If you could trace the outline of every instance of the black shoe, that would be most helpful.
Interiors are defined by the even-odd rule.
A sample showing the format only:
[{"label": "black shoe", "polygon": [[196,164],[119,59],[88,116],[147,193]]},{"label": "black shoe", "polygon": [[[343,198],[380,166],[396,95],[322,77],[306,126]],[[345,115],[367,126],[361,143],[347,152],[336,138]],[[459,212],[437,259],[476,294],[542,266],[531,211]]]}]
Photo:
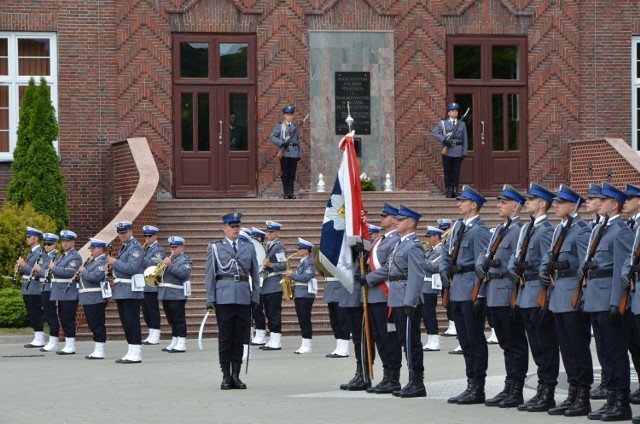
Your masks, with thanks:
[{"label": "black shoe", "polygon": [[231,364],[232,368],[232,374],[231,378],[235,389],[245,389],[247,388],[246,384],[241,381],[239,377],[240,372],[242,364],[243,363],[237,363],[235,362]]},{"label": "black shoe", "polygon": [[590,398],[594,400],[607,399],[608,390],[605,387],[601,382],[598,386],[590,391]]},{"label": "black shoe", "polygon": [[453,404],[457,404],[458,400],[468,394],[468,393],[472,388],[473,383],[474,385],[474,379],[468,377],[467,382],[467,387],[463,392],[456,396],[449,398],[448,397],[447,403]]},{"label": "black shoe", "polygon": [[500,402],[506,398],[510,392],[513,385],[513,380],[505,380],[505,384],[503,390],[496,395],[492,398],[485,401],[485,405],[491,407],[499,406]]},{"label": "black shoe", "polygon": [[463,392],[458,399],[456,403],[460,405],[480,404],[484,404],[486,400],[484,388],[485,388],[485,382],[484,378],[473,378],[467,391]]},{"label": "black shoe", "polygon": [[555,397],[555,387],[552,385],[545,385],[540,395],[538,400],[533,404],[527,407],[527,412],[544,412],[548,411],[552,408],[556,407]]},{"label": "black shoe", "polygon": [[631,404],[640,404],[640,389],[637,389],[637,390],[630,394],[629,399]]},{"label": "black shoe", "polygon": [[362,378],[361,368],[360,364],[357,364],[356,372],[354,376],[348,383],[342,384],[339,386],[340,390],[347,390],[348,386]]},{"label": "black shoe", "polygon": [[325,355],[327,356],[325,357],[330,358],[347,358],[348,356],[349,355],[342,356],[344,355],[339,355],[334,353],[330,353]]},{"label": "black shoe", "polygon": [[424,380],[424,371],[414,370],[411,374],[411,384],[401,390],[399,394],[399,398],[409,398],[426,397],[427,395],[423,380]]},{"label": "black shoe", "polygon": [[614,393],[615,401],[611,408],[607,412],[603,413],[601,417],[601,421],[627,421],[632,419],[632,411],[629,402],[629,392],[619,391]]},{"label": "black shoe", "polygon": [[234,388],[234,384],[232,379],[231,376],[231,364],[229,363],[223,363],[221,364],[221,368],[223,375],[223,380],[221,384],[221,390],[229,390]]},{"label": "black shoe", "polygon": [[576,401],[564,411],[564,416],[570,417],[581,416],[587,416],[591,412],[591,408],[589,396],[589,387],[578,387],[578,389],[576,397]]},{"label": "black shoe", "polygon": [[463,354],[462,350],[455,350],[454,348],[454,350],[447,352],[450,354],[457,355],[461,355]]},{"label": "black shoe", "polygon": [[559,405],[548,410],[548,415],[564,415],[564,412],[575,402],[577,394],[577,386],[570,386],[569,389],[567,398]]},{"label": "black shoe", "polygon": [[367,393],[386,394],[401,390],[401,385],[399,380],[400,374],[400,369],[388,369],[384,368],[383,371],[384,375],[382,380],[374,387],[367,389]]},{"label": "black shoe", "polygon": [[615,401],[615,392],[612,392],[607,395],[607,400],[603,406],[597,410],[588,413],[588,419],[593,420],[600,420],[604,414],[608,412],[614,405]]},{"label": "black shoe", "polygon": [[517,405],[518,412],[519,411],[527,411],[527,407],[534,405],[539,399],[543,391],[544,386],[542,384],[538,384],[537,388],[536,393],[532,398],[525,402],[521,404]]},{"label": "black shoe", "polygon": [[516,407],[524,403],[523,394],[523,389],[524,381],[514,381],[512,385],[511,389],[506,397],[497,405],[501,408],[509,408]]}]

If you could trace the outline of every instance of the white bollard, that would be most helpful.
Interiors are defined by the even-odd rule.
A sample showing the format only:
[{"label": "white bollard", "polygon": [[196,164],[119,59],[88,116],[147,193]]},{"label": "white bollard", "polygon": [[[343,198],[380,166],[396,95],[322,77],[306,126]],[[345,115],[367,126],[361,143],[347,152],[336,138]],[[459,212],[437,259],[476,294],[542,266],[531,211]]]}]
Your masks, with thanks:
[{"label": "white bollard", "polygon": [[384,191],[387,192],[392,192],[393,190],[393,184],[391,180],[391,177],[389,173],[387,173],[385,178],[384,187]]},{"label": "white bollard", "polygon": [[316,191],[321,193],[325,192],[326,187],[326,183],[325,185],[323,174],[320,173],[318,176],[318,180],[317,187]]}]

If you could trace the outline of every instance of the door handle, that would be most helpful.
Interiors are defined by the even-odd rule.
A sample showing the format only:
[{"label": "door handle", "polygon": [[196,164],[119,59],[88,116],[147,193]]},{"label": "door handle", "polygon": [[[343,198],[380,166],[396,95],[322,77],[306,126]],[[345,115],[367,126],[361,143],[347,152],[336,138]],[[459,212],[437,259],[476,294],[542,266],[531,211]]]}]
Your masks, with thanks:
[{"label": "door handle", "polygon": [[223,137],[222,133],[223,131],[223,122],[221,119],[219,122],[219,144],[222,145],[222,141]]},{"label": "door handle", "polygon": [[480,121],[481,125],[481,144],[484,145],[485,131],[485,123],[484,121]]}]

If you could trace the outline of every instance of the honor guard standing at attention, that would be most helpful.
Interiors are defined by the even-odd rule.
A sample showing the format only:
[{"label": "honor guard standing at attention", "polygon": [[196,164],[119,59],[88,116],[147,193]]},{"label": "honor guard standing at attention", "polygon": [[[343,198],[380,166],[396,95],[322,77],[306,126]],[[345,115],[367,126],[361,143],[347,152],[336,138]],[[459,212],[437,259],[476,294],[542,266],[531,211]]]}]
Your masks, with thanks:
[{"label": "honor guard standing at attention", "polygon": [[547,217],[547,213],[553,202],[554,194],[542,185],[531,182],[527,196],[527,200],[522,211],[530,215],[531,219],[521,228],[514,254],[509,262],[509,275],[518,290],[516,304],[520,309],[532,356],[537,367],[538,384],[535,396],[518,406],[519,411],[544,412],[555,405],[554,393],[559,371],[559,349],[552,315],[548,310],[542,315],[538,300],[541,289],[538,272],[543,255],[549,250],[554,227]]},{"label": "honor guard standing at attention", "polygon": [[548,315],[547,309],[552,312],[561,354],[569,385],[568,396],[562,403],[548,410],[548,415],[559,415],[574,416],[585,415],[590,411],[589,390],[593,380],[593,371],[590,347],[590,324],[588,315],[578,308],[572,307],[572,299],[579,283],[576,274],[578,268],[586,255],[590,231],[588,224],[578,215],[578,210],[584,199],[568,186],[560,185],[553,204],[555,215],[562,221],[555,228],[550,248],[542,259],[539,271],[539,279],[543,289],[548,291],[546,304],[541,305],[543,314]]},{"label": "honor guard standing at attention", "polygon": [[40,230],[31,227],[27,227],[26,234],[26,247],[32,248],[25,261],[21,254],[16,263],[15,268],[17,273],[22,269],[22,284],[21,289],[26,308],[28,318],[30,324],[34,331],[34,339],[23,347],[27,348],[41,348],[45,345],[44,340],[43,321],[41,309],[41,302],[40,285],[31,281],[31,276],[33,269],[37,262],[42,251],[39,243],[42,238],[43,234]]},{"label": "honor guard standing at attention", "polygon": [[339,300],[348,295],[348,292],[341,282],[325,269],[323,265],[319,262],[319,250],[316,246],[311,253],[315,264],[320,275],[324,276],[323,302],[327,304],[330,323],[334,337],[336,341],[336,348],[330,353],[325,355],[328,358],[344,358],[349,356],[350,330],[345,310],[339,307]]},{"label": "honor guard standing at attention", "polygon": [[[372,334],[383,368],[383,379],[375,386],[366,390],[371,393],[383,394],[401,390],[400,373],[402,364],[401,335],[397,333],[395,328],[390,332],[390,325],[395,326],[394,311],[388,308],[389,284],[389,260],[393,251],[400,238],[396,229],[398,208],[386,202],[380,214],[380,227],[383,234],[374,240],[369,253],[369,265],[370,271],[363,279],[362,284],[366,283],[369,287],[367,296],[369,316]],[[356,378],[363,375],[363,367],[367,366],[367,358],[361,358],[361,362],[357,363]],[[353,384],[357,384],[357,380]]]},{"label": "honor guard standing at attention", "polygon": [[598,184],[594,183],[590,183],[588,191],[585,197],[585,212],[589,214],[594,218],[589,222],[590,230],[594,228],[596,224],[602,220],[602,218],[599,212],[601,205],[602,199],[604,198],[602,195],[602,186]]},{"label": "honor guard standing at attention", "polygon": [[[457,336],[457,332],[451,311],[451,308],[447,307],[446,310],[447,314],[448,326],[446,330],[442,333],[440,335],[444,337],[452,337]],[[442,218],[437,220],[438,224],[438,228],[444,231],[446,231],[450,229],[452,225],[451,219]],[[461,348],[460,351],[461,354]]]},{"label": "honor guard standing at attention", "polygon": [[282,122],[276,125],[269,137],[272,144],[284,149],[283,155],[280,159],[281,171],[281,177],[283,189],[283,198],[288,199],[295,199],[294,189],[297,164],[301,157],[301,139],[300,132],[296,130],[292,137],[285,142],[285,139],[293,133],[297,126],[292,120],[295,109],[293,105],[286,105],[282,111],[283,115]]},{"label": "honor guard standing at attention", "polygon": [[288,269],[283,274],[287,277],[291,278],[294,284],[295,309],[301,331],[302,340],[301,345],[294,353],[297,354],[303,354],[312,353],[312,327],[311,314],[313,305],[317,291],[317,282],[315,278],[316,268],[310,255],[313,248],[313,244],[299,237],[297,245],[298,249],[297,255],[301,258],[296,270]]},{"label": "honor guard standing at attention", "polygon": [[504,222],[496,227],[487,247],[482,250],[476,262],[476,277],[480,282],[486,279],[486,283],[481,283],[479,297],[486,296],[487,313],[491,316],[492,326],[495,330],[499,344],[503,351],[506,374],[504,389],[494,397],[485,401],[486,406],[515,407],[524,403],[523,394],[524,382],[528,368],[528,348],[524,326],[519,309],[510,307],[512,293],[516,288],[508,273],[509,261],[515,250],[522,223],[516,214],[525,201],[524,196],[507,183],[498,197],[498,215]]},{"label": "honor guard standing at attention", "polygon": [[[282,324],[281,320],[282,310],[282,287],[279,282],[282,278],[282,273],[286,268],[286,261],[287,253],[286,249],[279,238],[281,227],[280,223],[273,221],[267,221],[266,226],[267,234],[266,257],[263,261],[265,275],[261,290],[261,300],[269,327],[270,337],[268,341],[265,345],[259,348],[263,350],[281,350]],[[256,320],[256,342],[261,343],[265,343],[266,322],[262,322],[261,329]]]},{"label": "honor guard standing at attention", "polygon": [[77,236],[73,231],[67,230],[61,230],[60,237],[63,251],[63,255],[55,262],[50,262],[48,266],[51,274],[51,280],[52,286],[50,300],[58,302],[58,314],[65,337],[65,344],[64,348],[57,352],[58,355],[64,355],[75,354],[76,316],[78,305],[78,294],[77,283],[74,281],[77,271],[82,264],[82,258],[74,247]]},{"label": "honor guard standing at attention", "polygon": [[207,308],[215,310],[219,331],[219,360],[223,376],[221,390],[238,389],[246,389],[246,385],[239,378],[242,361],[244,343],[251,330],[252,310],[260,300],[259,271],[255,249],[252,243],[239,238],[242,213],[234,212],[222,216],[222,230],[225,237],[208,245],[205,278],[207,290]]},{"label": "honor guard standing at attention", "polygon": [[[143,266],[144,252],[142,246],[133,236],[131,221],[123,221],[116,224],[119,239],[122,244],[117,258],[108,256],[107,261],[113,272],[115,286],[113,297],[117,305],[120,319],[128,345],[127,355],[115,361],[121,364],[142,363],[141,346],[140,305],[144,295],[144,287]],[[142,279],[142,285],[139,284]]]},{"label": "honor guard standing at attention", "polygon": [[[158,345],[160,341],[161,329],[161,321],[158,298],[158,288],[145,284],[142,306],[142,310],[145,323],[149,329],[149,334],[147,338],[141,342],[144,345]],[[154,266],[163,261],[165,257],[164,249],[157,240],[157,234],[159,230],[156,226],[146,225],[142,229],[145,240],[143,247],[144,251],[143,266],[143,271],[149,267]]]},{"label": "honor guard standing at attention", "polygon": [[94,351],[84,358],[91,360],[105,358],[105,345],[107,337],[105,322],[106,318],[105,312],[108,300],[111,294],[111,291],[106,280],[107,263],[106,262],[106,253],[107,243],[101,239],[91,238],[90,241],[91,258],[86,264],[81,266],[78,270],[80,279],[79,296],[79,302],[83,307],[89,329],[93,332]]},{"label": "honor guard standing at attention", "polygon": [[458,187],[461,164],[468,152],[468,136],[465,124],[463,120],[448,141],[445,140],[448,134],[452,132],[458,123],[459,107],[458,103],[450,103],[447,107],[447,118],[442,120],[432,131],[432,135],[438,142],[442,143],[443,149],[442,159],[444,174],[444,181],[447,192],[445,197],[454,198],[458,196]]},{"label": "honor guard standing at attention", "polygon": [[41,290],[41,300],[45,315],[45,318],[49,327],[49,340],[46,346],[40,349],[41,352],[55,352],[58,350],[57,346],[59,339],[59,321],[56,302],[50,300],[51,292],[51,282],[46,280],[46,276],[48,268],[48,263],[57,261],[57,252],[56,245],[59,239],[58,235],[51,233],[44,233],[44,250],[40,255],[40,259],[34,266],[34,270],[36,270]]},{"label": "honor guard standing at attention", "polygon": [[415,233],[421,214],[401,204],[396,218],[397,222],[396,229],[400,239],[390,254],[388,281],[390,282],[388,302],[388,306],[394,308],[394,317],[398,340],[404,342],[407,365],[409,373],[409,382],[401,389],[393,392],[394,396],[404,398],[425,397],[423,353],[420,337],[420,313],[416,315],[416,309],[422,309],[422,287],[424,279],[424,247]]},{"label": "honor guard standing at attention", "polygon": [[[443,247],[442,240],[443,230],[432,226],[427,226],[426,235],[431,250],[425,252],[425,277],[422,290],[423,298],[424,302],[422,314],[422,318],[426,329],[427,337],[427,343],[423,346],[423,351],[440,351],[440,337],[438,333],[438,322],[436,313],[437,297],[441,290],[441,282],[439,272],[439,263],[441,259]],[[435,282],[433,276],[436,275]]]},{"label": "honor guard standing at attention", "polygon": [[626,193],[606,181],[602,185],[602,199],[599,214],[609,218],[605,226],[603,221],[592,231],[591,244],[598,235],[598,226],[604,225],[594,257],[578,268],[578,281],[584,276],[587,282],[583,290],[584,312],[590,314],[594,335],[599,333],[600,337],[596,339],[596,344],[601,339],[601,357],[603,373],[607,380],[607,400],[604,406],[598,410],[589,413],[589,418],[610,421],[631,420],[632,414],[629,402],[630,384],[630,367],[628,354],[631,323],[630,313],[626,313],[626,305],[619,311],[621,299],[627,296],[627,291],[622,285],[622,263],[629,260],[634,234],[621,217],[622,208],[628,197]]},{"label": "honor guard standing at attention", "polygon": [[[445,242],[442,259],[439,266],[443,289],[450,288],[450,297],[449,306],[451,310],[465,361],[467,381],[467,389],[457,396],[448,399],[447,403],[466,404],[476,404],[485,402],[485,382],[488,363],[488,348],[484,333],[486,298],[479,298],[473,303],[471,297],[475,282],[475,261],[488,244],[490,236],[490,231],[480,217],[479,213],[486,200],[482,195],[470,186],[465,185],[458,199],[458,208],[463,217],[455,223],[451,237]],[[456,262],[451,261],[456,249],[458,255]]]},{"label": "honor guard standing at attention", "polygon": [[184,248],[185,241],[183,237],[173,236],[168,238],[171,254],[169,258],[164,258],[163,263],[167,266],[162,276],[162,280],[158,287],[158,299],[162,301],[163,309],[168,322],[172,329],[172,340],[170,345],[162,350],[171,353],[184,353],[186,350],[186,342],[187,328],[185,310],[187,300],[191,293],[191,284],[189,280],[193,265],[192,261],[184,252]]}]

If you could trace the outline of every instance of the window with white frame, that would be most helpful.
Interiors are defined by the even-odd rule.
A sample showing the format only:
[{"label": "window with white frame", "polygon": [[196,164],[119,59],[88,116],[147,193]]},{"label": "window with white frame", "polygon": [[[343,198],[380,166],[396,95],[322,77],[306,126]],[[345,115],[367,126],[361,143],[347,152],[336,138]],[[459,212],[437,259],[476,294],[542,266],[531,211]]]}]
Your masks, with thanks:
[{"label": "window with white frame", "polygon": [[640,138],[640,36],[632,37],[632,86],[632,146],[636,151],[640,150],[639,142]]},{"label": "window with white frame", "polygon": [[12,33],[0,32],[0,161],[12,161],[17,138],[17,130],[19,118],[19,106],[30,78],[34,78],[39,85],[41,77],[45,79],[50,88],[52,101],[57,113],[57,86],[58,80],[56,35],[52,33]]}]

